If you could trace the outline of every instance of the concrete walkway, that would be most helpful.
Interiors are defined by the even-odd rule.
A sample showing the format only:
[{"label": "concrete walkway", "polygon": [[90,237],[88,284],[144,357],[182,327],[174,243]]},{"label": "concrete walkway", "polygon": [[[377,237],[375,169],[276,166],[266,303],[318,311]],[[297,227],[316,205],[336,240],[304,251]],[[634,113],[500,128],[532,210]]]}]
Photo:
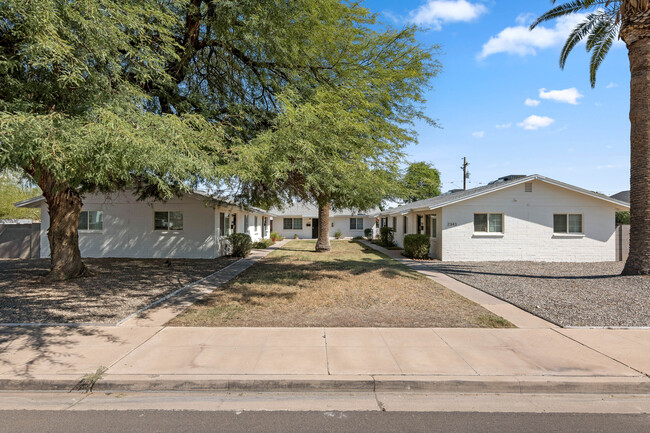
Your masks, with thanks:
[{"label": "concrete walkway", "polygon": [[365,245],[376,250],[413,269],[447,288],[476,303],[488,310],[504,318],[512,323],[519,328],[526,329],[553,328],[557,326],[541,318],[525,311],[516,306],[470,286],[442,273],[433,271],[426,261],[416,261],[402,256],[402,250],[390,250],[363,240]]}]

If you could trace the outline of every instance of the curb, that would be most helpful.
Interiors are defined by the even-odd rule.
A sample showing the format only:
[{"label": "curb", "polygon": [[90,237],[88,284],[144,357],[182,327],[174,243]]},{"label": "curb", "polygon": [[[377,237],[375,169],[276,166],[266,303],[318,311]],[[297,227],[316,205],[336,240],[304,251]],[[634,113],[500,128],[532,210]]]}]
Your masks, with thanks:
[{"label": "curb", "polygon": [[[546,376],[528,377],[506,376],[481,377],[417,376],[230,376],[193,375],[135,376],[109,375],[95,383],[93,391],[198,391],[301,392],[418,392],[441,393],[482,393],[551,394],[650,394],[650,378],[642,376],[628,377],[556,377]],[[0,379],[0,391],[72,391],[79,383],[79,379],[61,378],[34,378],[32,379]]]}]

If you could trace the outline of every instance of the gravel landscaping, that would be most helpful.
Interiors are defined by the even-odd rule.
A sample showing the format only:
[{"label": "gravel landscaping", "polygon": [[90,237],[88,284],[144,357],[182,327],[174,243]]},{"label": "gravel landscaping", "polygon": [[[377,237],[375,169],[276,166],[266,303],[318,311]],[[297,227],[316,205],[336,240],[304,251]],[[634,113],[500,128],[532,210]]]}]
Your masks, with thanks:
[{"label": "gravel landscaping", "polygon": [[54,283],[45,283],[42,277],[47,274],[50,261],[45,259],[36,260],[0,259],[0,323],[115,323],[161,297],[202,278],[228,265],[237,259],[224,257],[212,260],[192,259],[84,259],[90,271],[90,276]]},{"label": "gravel landscaping", "polygon": [[541,317],[563,326],[610,326],[614,327],[639,326],[650,327],[650,278],[641,276],[620,276],[624,262],[580,263],[514,262],[432,262],[431,267],[469,285],[499,297]]}]

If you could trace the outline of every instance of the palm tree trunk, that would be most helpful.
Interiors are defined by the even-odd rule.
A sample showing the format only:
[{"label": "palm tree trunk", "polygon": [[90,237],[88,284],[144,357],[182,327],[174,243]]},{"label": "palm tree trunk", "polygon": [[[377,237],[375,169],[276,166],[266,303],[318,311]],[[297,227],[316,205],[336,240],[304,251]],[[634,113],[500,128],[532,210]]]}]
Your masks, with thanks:
[{"label": "palm tree trunk", "polygon": [[630,196],[631,200],[630,237],[630,252],[623,273],[625,275],[650,275],[650,269],[650,17],[647,11],[643,13],[637,13],[631,17],[625,17],[621,35],[627,45],[630,64],[631,76],[630,118],[631,126],[631,167]]},{"label": "palm tree trunk", "polygon": [[315,248],[316,252],[329,252],[331,249],[329,238],[329,220],[330,206],[329,202],[320,202],[319,200],[318,209],[319,224],[318,229],[318,236]]}]

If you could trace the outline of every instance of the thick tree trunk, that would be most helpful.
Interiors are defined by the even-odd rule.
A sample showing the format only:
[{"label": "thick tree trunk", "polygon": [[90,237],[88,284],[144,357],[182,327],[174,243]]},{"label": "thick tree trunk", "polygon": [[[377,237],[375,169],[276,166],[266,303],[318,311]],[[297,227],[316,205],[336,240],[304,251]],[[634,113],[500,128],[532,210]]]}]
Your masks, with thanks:
[{"label": "thick tree trunk", "polygon": [[650,20],[647,12],[636,15],[632,20],[624,21],[624,27],[621,34],[628,47],[631,75],[630,121],[631,125],[631,203],[630,252],[622,274],[629,275],[650,275]]},{"label": "thick tree trunk", "polygon": [[328,201],[323,204],[319,203],[318,208],[319,225],[318,228],[318,236],[315,248],[316,252],[329,252],[331,248],[329,237],[329,216],[330,206]]},{"label": "thick tree trunk", "polygon": [[48,176],[43,176],[43,181],[39,182],[48,206],[50,221],[48,232],[51,256],[51,269],[46,279],[51,280],[63,280],[78,277],[85,274],[86,268],[81,258],[78,241],[78,225],[82,207],[81,197],[75,189],[67,187],[60,187]]}]

